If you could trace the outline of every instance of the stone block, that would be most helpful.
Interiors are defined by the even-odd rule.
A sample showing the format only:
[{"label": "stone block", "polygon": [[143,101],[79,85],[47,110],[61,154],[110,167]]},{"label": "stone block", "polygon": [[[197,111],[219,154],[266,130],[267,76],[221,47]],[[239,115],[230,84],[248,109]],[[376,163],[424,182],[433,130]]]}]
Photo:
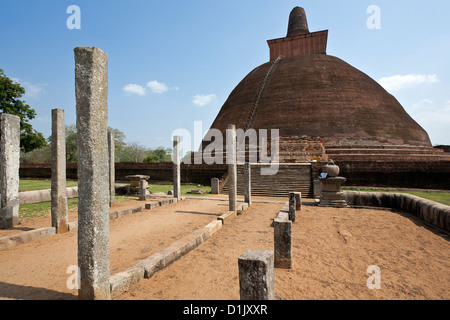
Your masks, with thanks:
[{"label": "stone block", "polygon": [[283,268],[290,269],[292,266],[292,221],[276,218],[274,221],[274,268]]},{"label": "stone block", "polygon": [[219,194],[219,179],[217,178],[212,178],[211,181],[211,194]]},{"label": "stone block", "polygon": [[241,255],[238,259],[239,274],[240,296],[240,300],[275,300],[274,291],[274,255],[273,251],[265,250],[250,250]]},{"label": "stone block", "polygon": [[111,297],[114,298],[124,293],[130,289],[140,281],[144,278],[144,274],[145,272],[143,267],[138,267],[134,266],[129,268],[122,272],[112,275],[110,279],[110,285]]}]

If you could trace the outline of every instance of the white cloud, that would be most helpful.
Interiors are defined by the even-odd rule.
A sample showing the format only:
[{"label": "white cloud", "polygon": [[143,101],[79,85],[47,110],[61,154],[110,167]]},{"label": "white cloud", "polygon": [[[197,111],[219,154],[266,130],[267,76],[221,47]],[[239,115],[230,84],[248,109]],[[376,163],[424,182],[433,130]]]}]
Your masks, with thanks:
[{"label": "white cloud", "polygon": [[150,88],[153,93],[160,94],[164,93],[169,90],[168,86],[166,84],[158,82],[159,81],[151,81],[147,83],[147,87]]},{"label": "white cloud", "polygon": [[395,75],[387,77],[384,77],[378,80],[378,83],[382,86],[388,91],[397,91],[409,87],[416,85],[430,83],[434,83],[439,82],[439,77],[435,74],[428,75],[414,74],[409,74],[405,75]]},{"label": "white cloud", "polygon": [[207,95],[195,95],[193,99],[193,103],[196,105],[201,107],[212,103],[216,101],[217,98],[215,94],[211,94]]},{"label": "white cloud", "polygon": [[146,93],[146,89],[143,87],[139,85],[135,84],[127,84],[123,89],[124,91],[128,93],[135,94],[142,96],[144,96]]},{"label": "white cloud", "polygon": [[26,81],[21,82],[20,79],[16,78],[11,78],[12,81],[20,84],[25,90],[25,97],[33,98],[37,98],[42,91],[45,85],[38,84],[34,84],[30,82]]}]

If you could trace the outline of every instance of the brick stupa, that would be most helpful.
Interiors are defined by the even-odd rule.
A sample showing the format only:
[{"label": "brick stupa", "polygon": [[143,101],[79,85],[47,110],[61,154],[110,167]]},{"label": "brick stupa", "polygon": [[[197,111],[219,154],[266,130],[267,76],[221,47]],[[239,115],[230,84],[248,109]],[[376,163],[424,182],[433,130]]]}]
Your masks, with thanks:
[{"label": "brick stupa", "polygon": [[[396,99],[374,80],[367,75],[338,58],[327,54],[328,30],[316,32],[309,31],[306,15],[303,8],[295,7],[290,14],[287,37],[267,41],[270,51],[270,61],[254,69],[234,89],[222,107],[211,127],[219,130],[224,133],[229,124],[235,124],[238,129],[279,129],[281,145],[280,155],[287,154],[282,161],[287,162],[298,162],[318,157],[319,152],[307,152],[313,143],[318,142],[324,145],[381,146],[385,145],[396,146],[409,146],[430,148],[431,144],[428,134],[417,122],[412,119]],[[208,144],[204,142],[203,147]]]}]

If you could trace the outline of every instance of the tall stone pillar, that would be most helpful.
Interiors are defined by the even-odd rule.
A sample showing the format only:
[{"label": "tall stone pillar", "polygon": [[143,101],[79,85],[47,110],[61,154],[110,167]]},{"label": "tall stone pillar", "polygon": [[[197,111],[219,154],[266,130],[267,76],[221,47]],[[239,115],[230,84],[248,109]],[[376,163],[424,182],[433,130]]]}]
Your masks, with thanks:
[{"label": "tall stone pillar", "polygon": [[240,300],[274,300],[275,297],[274,292],[274,255],[272,251],[266,250],[251,250],[240,256],[238,260],[239,273],[240,295]]},{"label": "tall stone pillar", "polygon": [[51,148],[52,152],[51,181],[51,213],[52,227],[56,228],[56,233],[63,233],[68,232],[68,208],[66,190],[66,148],[65,125],[65,117],[64,110],[60,109],[52,109],[52,135]]},{"label": "tall stone pillar", "polygon": [[109,170],[109,176],[110,198],[110,207],[114,204],[115,200],[115,139],[114,132],[110,131],[108,131],[108,140]]},{"label": "tall stone pillar", "polygon": [[19,176],[20,154],[20,119],[18,116],[7,114],[1,114],[0,122],[1,130],[0,144],[1,154],[0,164],[1,168],[0,178],[1,180],[1,200],[0,223],[0,229],[5,229],[10,228],[18,224],[19,214]]},{"label": "tall stone pillar", "polygon": [[180,199],[181,195],[181,169],[180,148],[180,137],[178,136],[174,136],[173,139],[173,165],[174,163],[173,172],[174,198]]},{"label": "tall stone pillar", "polygon": [[246,162],[244,166],[244,202],[251,206],[251,164],[248,162]]},{"label": "tall stone pillar", "polygon": [[236,149],[237,143],[236,130],[235,125],[229,125],[227,130],[226,147],[227,145],[226,151],[227,155],[226,156],[228,167],[228,172],[229,194],[229,211],[237,212],[237,172]]},{"label": "tall stone pillar", "polygon": [[110,276],[109,253],[109,204],[110,200],[107,129],[108,111],[108,55],[99,49],[94,47],[78,47],[74,49],[75,55],[75,76],[76,98],[77,129],[78,165],[78,265],[80,269],[80,279],[79,300],[102,300],[111,299],[109,282]]}]

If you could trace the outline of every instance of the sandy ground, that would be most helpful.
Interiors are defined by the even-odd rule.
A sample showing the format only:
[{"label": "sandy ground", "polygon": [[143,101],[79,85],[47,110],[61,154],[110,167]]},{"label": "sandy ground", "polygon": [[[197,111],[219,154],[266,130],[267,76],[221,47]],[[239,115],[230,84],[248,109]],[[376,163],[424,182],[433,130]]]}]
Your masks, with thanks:
[{"label": "sandy ground", "polygon": [[[320,208],[308,203],[301,212],[297,212],[297,220],[293,226],[293,268],[289,270],[275,269],[275,297],[280,300],[327,299],[450,299],[450,248],[449,237],[423,224],[413,217],[389,211],[370,209],[346,209]],[[144,280],[116,299],[167,300],[239,300],[238,257],[248,250],[264,249],[273,251],[273,232],[272,221],[283,205],[279,203],[254,203],[244,214],[231,219],[205,243],[151,278]],[[188,199],[177,204],[124,217],[111,221],[110,250],[111,273],[119,272],[169,245],[178,239],[205,225],[227,210],[229,204],[225,201]],[[0,299],[76,299],[76,290],[67,290],[67,267],[77,263],[77,232],[70,232],[0,251]],[[381,271],[381,290],[369,290],[366,283],[371,274],[366,272],[370,265],[377,265]]]}]

